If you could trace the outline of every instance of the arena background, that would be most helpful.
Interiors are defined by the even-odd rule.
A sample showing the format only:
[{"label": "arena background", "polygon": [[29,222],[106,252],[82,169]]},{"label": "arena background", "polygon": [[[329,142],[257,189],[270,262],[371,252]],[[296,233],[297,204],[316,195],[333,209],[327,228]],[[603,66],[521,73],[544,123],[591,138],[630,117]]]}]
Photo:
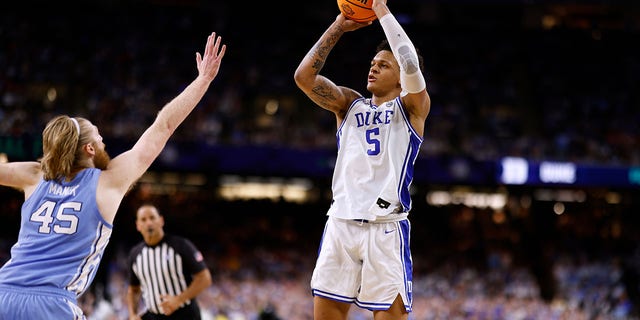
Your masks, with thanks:
[{"label": "arena background", "polygon": [[[640,178],[640,47],[640,4],[632,1],[445,1],[389,0],[389,5],[425,58],[425,73],[432,103],[414,182],[411,221],[415,270],[413,319],[635,319],[638,313]],[[297,89],[292,79],[296,65],[338,13],[334,0],[308,2],[152,1],[97,1],[81,3],[26,1],[0,3],[0,156],[4,161],[33,160],[41,155],[40,133],[47,120],[60,113],[86,117],[98,125],[112,157],[130,147],[162,106],[195,76],[194,51],[201,51],[202,39],[211,31],[218,32],[229,47],[221,71],[201,104],[180,128],[158,160],[124,200],[114,224],[114,233],[92,289],[82,299],[90,319],[127,319],[124,305],[126,254],[141,238],[134,226],[134,211],[141,203],[154,202],[165,215],[167,231],[189,237],[203,251],[214,275],[214,285],[199,298],[207,319],[311,319],[312,304],[308,283],[329,203],[331,172],[335,158],[335,121],[332,115],[316,106]],[[324,72],[337,82],[365,92],[366,75],[374,47],[384,37],[378,25],[345,35],[330,55]],[[0,262],[5,263],[17,235],[22,194],[4,187],[0,191]],[[369,314],[354,307],[351,319],[371,319]]]}]

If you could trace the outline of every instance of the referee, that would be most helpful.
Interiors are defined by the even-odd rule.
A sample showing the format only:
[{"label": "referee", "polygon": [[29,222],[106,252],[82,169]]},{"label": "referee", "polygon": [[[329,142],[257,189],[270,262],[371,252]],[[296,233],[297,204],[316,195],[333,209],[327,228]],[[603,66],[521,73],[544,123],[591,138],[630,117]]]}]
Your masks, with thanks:
[{"label": "referee", "polygon": [[[201,319],[200,309],[195,299],[198,294],[211,285],[211,274],[199,250],[188,239],[164,233],[164,219],[154,205],[144,204],[136,211],[136,228],[142,235],[144,240],[131,249],[129,257],[129,285],[127,295],[127,303],[130,320],[181,319]],[[139,314],[138,310],[142,295],[145,308]]]}]

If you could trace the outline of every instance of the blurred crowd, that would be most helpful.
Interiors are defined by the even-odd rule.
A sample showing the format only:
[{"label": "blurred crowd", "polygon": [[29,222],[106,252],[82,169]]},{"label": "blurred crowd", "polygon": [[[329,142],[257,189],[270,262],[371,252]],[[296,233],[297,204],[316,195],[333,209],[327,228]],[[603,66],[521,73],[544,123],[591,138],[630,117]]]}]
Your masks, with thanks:
[{"label": "blurred crowd", "polygon": [[[619,236],[607,236],[607,227],[615,218],[611,215],[598,222],[573,223],[563,229],[560,219],[549,226],[538,226],[537,235],[528,235],[521,225],[530,220],[511,213],[508,222],[497,225],[484,225],[490,212],[463,207],[430,208],[419,205],[412,214],[412,244],[415,269],[413,287],[414,311],[409,318],[415,320],[484,319],[637,319],[637,273],[640,256],[634,246],[633,233],[637,233],[637,225],[626,227],[626,234]],[[190,198],[188,205],[177,196],[153,198],[153,202],[164,208],[168,231],[189,236],[203,251],[214,277],[213,285],[198,298],[205,318],[220,320],[312,319],[312,300],[309,281],[324,220],[324,204],[295,205],[268,201],[209,202],[203,198]],[[124,211],[115,224],[116,232],[101,268],[102,272],[92,290],[83,297],[86,312],[93,315],[93,319],[126,319],[127,313],[124,300],[127,286],[127,251],[138,240],[133,229],[133,211],[142,200],[135,192],[123,205]],[[370,319],[370,313],[354,306],[350,320]],[[592,220],[593,211],[585,210],[575,214],[574,219]],[[558,233],[573,241],[557,241]],[[601,225],[587,232],[585,226]],[[537,215],[545,215],[540,207]]]},{"label": "blurred crowd", "polygon": [[[483,319],[564,319],[576,320],[599,319],[638,319],[632,312],[632,305],[620,280],[620,269],[612,261],[601,261],[579,264],[568,259],[557,264],[555,270],[561,291],[552,301],[546,302],[540,298],[538,286],[530,272],[523,268],[517,268],[508,265],[498,266],[482,271],[472,267],[463,267],[448,263],[428,274],[420,274],[414,279],[413,288],[414,309],[409,318],[416,320]],[[236,276],[223,272],[216,276],[213,284],[198,299],[205,319],[251,320],[282,319],[311,320],[313,307],[308,282],[311,269],[306,266],[295,265],[298,272],[285,277],[276,272],[260,279],[250,267],[241,268]],[[112,295],[110,301],[102,300],[102,305],[94,302],[96,298],[90,293],[83,298],[95,303],[85,305],[86,311],[96,319],[125,319],[128,315],[124,299],[126,292],[126,282],[122,272],[114,270],[108,283],[107,291]],[[354,306],[349,319],[354,320],[370,319],[370,313]],[[279,256],[277,260],[267,254],[261,260],[261,265],[292,263]]]},{"label": "blurred crowd", "polygon": [[[25,3],[2,9],[0,29],[0,136],[38,135],[52,114],[63,113],[85,116],[98,125],[107,141],[136,139],[160,107],[196,74],[194,58],[202,37],[212,30],[222,35],[229,48],[222,71],[202,103],[174,138],[203,144],[272,145],[299,148],[335,148],[335,123],[332,114],[319,108],[298,91],[292,79],[297,64],[338,11],[333,2],[313,3],[315,7],[282,16],[287,3],[253,4],[255,11],[246,11],[243,3],[223,2],[210,3],[141,1],[125,5],[100,1],[77,8],[78,12],[55,6],[34,13]],[[640,31],[637,3],[616,4],[596,1],[592,5],[508,3],[429,2],[398,0],[395,11],[425,59],[425,73],[433,103],[427,123],[423,151],[427,156],[461,155],[483,160],[497,159],[503,156],[521,156],[533,159],[577,161],[586,163],[640,165],[640,102],[637,94],[640,90]],[[384,37],[378,28],[347,34],[333,52],[323,72],[336,81],[365,93],[366,76],[375,45]]]},{"label": "blurred crowd", "polygon": [[[537,201],[527,204],[514,193],[507,206],[498,210],[467,207],[463,205],[430,206],[419,199],[425,195],[417,194],[411,216],[414,271],[413,289],[414,309],[411,320],[488,319],[577,319],[594,320],[639,319],[640,294],[640,224],[637,217],[638,203],[607,204],[590,201],[580,204],[567,204],[567,213],[556,215],[547,201]],[[205,319],[226,320],[312,320],[312,300],[309,281],[324,224],[328,200],[302,204],[270,200],[221,200],[213,190],[205,190],[152,195],[139,185],[124,200],[114,224],[114,232],[94,284],[81,298],[86,313],[94,320],[126,320],[125,298],[128,278],[127,253],[141,238],[135,228],[135,210],[143,203],[153,203],[164,212],[167,232],[187,236],[201,249],[213,276],[213,285],[198,297]],[[15,190],[1,189],[0,196],[6,209],[0,212],[4,223],[0,225],[0,264],[9,259],[9,250],[17,234],[21,194]],[[354,306],[350,320],[370,319],[370,313]]]}]

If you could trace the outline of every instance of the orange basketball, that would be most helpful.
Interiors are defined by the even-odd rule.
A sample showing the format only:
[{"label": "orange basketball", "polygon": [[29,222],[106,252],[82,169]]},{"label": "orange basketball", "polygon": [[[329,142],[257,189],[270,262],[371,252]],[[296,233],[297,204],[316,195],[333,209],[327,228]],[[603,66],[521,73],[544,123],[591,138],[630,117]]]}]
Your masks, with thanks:
[{"label": "orange basketball", "polygon": [[373,0],[337,0],[337,2],[339,9],[344,16],[349,19],[358,22],[363,23],[377,19],[377,17],[372,9],[372,4]]}]

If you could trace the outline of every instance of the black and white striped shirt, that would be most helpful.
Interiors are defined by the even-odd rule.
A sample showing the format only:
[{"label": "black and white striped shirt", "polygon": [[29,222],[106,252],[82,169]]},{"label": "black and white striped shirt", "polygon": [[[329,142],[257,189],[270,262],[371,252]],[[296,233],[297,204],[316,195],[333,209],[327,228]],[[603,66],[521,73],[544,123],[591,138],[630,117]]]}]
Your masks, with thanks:
[{"label": "black and white striped shirt", "polygon": [[[182,237],[171,235],[166,235],[156,246],[149,246],[143,241],[131,249],[129,257],[129,283],[133,286],[140,286],[146,308],[153,313],[160,314],[161,295],[178,295],[188,287],[192,280],[193,275],[207,268],[202,255],[192,242]],[[187,301],[186,305],[190,304],[194,301]]]}]

